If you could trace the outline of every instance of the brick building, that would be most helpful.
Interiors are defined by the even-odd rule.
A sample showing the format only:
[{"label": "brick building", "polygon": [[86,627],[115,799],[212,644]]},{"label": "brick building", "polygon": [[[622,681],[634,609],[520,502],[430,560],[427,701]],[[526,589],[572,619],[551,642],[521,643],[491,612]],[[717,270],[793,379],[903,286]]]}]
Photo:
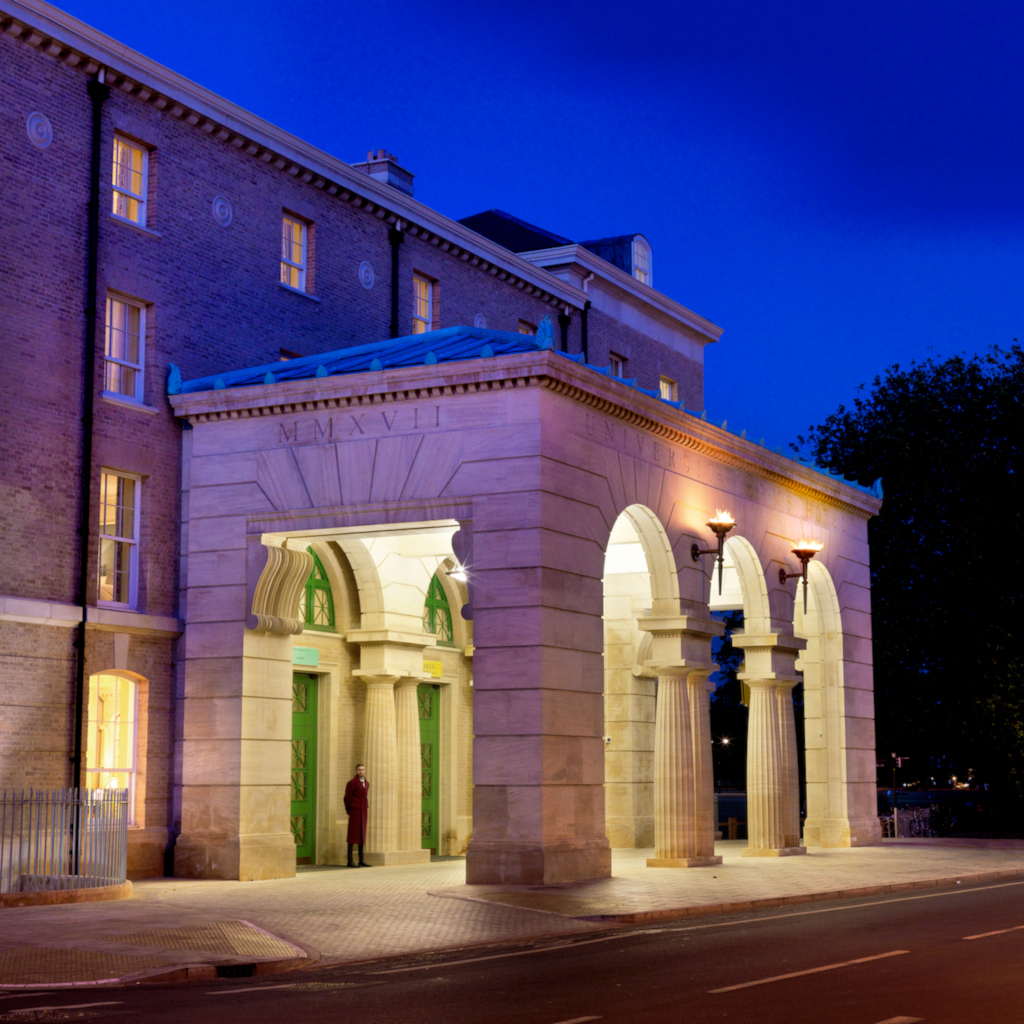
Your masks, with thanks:
[{"label": "brick building", "polygon": [[[382,149],[351,166],[260,120],[38,0],[0,0],[0,69],[5,245],[0,286],[4,370],[0,378],[4,575],[0,604],[0,787],[127,784],[134,795],[128,871],[136,878],[172,870],[234,878],[286,873],[304,812],[280,810],[289,776],[246,782],[246,766],[270,741],[276,760],[286,736],[241,722],[278,712],[302,666],[324,666],[319,787],[306,856],[324,864],[341,858],[339,788],[354,758],[369,758],[368,679],[391,678],[399,738],[394,807],[378,810],[381,864],[410,851],[420,818],[410,795],[420,737],[407,732],[412,699],[394,679],[441,679],[444,689],[442,800],[426,849],[463,853],[487,800],[486,745],[473,725],[485,701],[474,689],[473,649],[504,650],[458,611],[477,597],[452,580],[476,516],[469,504],[414,495],[407,513],[379,477],[384,439],[364,468],[355,449],[338,445],[337,464],[352,475],[320,501],[313,483],[280,470],[275,445],[301,427],[324,431],[331,417],[281,419],[267,447],[221,463],[195,454],[223,420],[348,408],[354,403],[438,396],[437,429],[453,395],[498,388],[454,381],[467,354],[443,355],[453,333],[485,356],[499,348],[503,389],[545,380],[632,424],[667,416],[671,426],[645,428],[678,444],[699,433],[701,451],[789,497],[707,480],[693,491],[694,510],[724,487],[793,519],[781,533],[762,524],[751,580],[802,522],[830,529],[856,553],[826,561],[854,614],[846,651],[829,654],[851,690],[831,711],[835,734],[821,768],[820,830],[841,843],[872,841],[865,766],[873,757],[865,528],[877,501],[703,423],[703,346],[718,340],[720,329],[653,289],[651,248],[641,235],[576,243],[496,210],[454,221],[415,201],[412,175]],[[648,633],[660,644],[709,643],[714,625],[642,630],[630,612],[605,618],[604,649],[629,648],[594,684],[632,707],[614,730],[606,716],[587,733],[587,759],[604,763],[616,842],[652,846],[658,817],[652,772],[655,668],[636,657]],[[707,620],[708,597],[667,582],[676,604],[651,592],[659,572],[704,579],[688,554],[695,513],[673,519],[667,490],[667,511],[654,507],[679,562],[655,571],[650,528],[612,532],[601,548],[642,551],[651,579],[618,595],[638,613]],[[477,876],[546,877],[600,873],[604,802],[575,863],[554,868],[497,867],[500,836],[478,860]],[[283,665],[284,690],[254,705],[246,667],[231,694],[209,680],[231,678],[233,660]],[[826,642],[799,620],[805,634],[757,648],[781,679],[806,641],[815,650]],[[436,340],[413,386],[386,362],[420,333]],[[259,515],[294,505],[343,506],[331,522],[265,523]],[[266,596],[261,620],[256,595],[277,556],[306,582]],[[377,525],[362,533],[345,486],[363,473]],[[794,610],[777,587],[762,632],[794,632]],[[735,601],[753,613],[744,577],[745,553],[728,561]],[[387,606],[387,580],[415,591],[414,609]],[[377,356],[335,371],[334,357],[378,343]],[[380,624],[369,628],[370,575],[380,590]],[[245,823],[262,799],[281,820]],[[558,846],[536,822],[533,852]],[[639,501],[626,495],[610,513],[609,525]],[[272,399],[224,400],[268,387]],[[249,517],[241,534],[226,532],[233,514]],[[501,464],[499,430],[484,461]],[[244,651],[227,638],[227,622],[238,624]],[[267,638],[302,635],[293,651]],[[364,375],[378,372],[388,379],[383,392]],[[327,395],[322,377],[349,390]],[[377,744],[379,779],[389,753]],[[318,600],[332,616],[316,622]],[[260,367],[258,385],[241,370]]]}]

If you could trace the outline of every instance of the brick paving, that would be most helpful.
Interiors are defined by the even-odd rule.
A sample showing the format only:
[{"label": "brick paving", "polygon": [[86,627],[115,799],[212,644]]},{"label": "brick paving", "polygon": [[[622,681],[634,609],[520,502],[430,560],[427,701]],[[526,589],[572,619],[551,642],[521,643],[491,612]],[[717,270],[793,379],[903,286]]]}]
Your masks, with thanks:
[{"label": "brick paving", "polygon": [[741,842],[717,844],[725,862],[713,868],[647,869],[648,850],[620,850],[613,853],[613,878],[554,886],[466,886],[463,860],[355,871],[342,868],[304,869],[294,878],[256,883],[162,879],[137,882],[131,899],[116,902],[0,909],[0,987],[84,984],[165,974],[172,971],[213,974],[213,964],[293,964],[300,950],[306,965],[349,962],[507,941],[528,941],[551,935],[570,935],[607,927],[609,923],[665,917],[686,917],[786,902],[1024,876],[1024,843],[959,845],[925,840],[846,850],[811,850],[806,857],[743,859]]}]

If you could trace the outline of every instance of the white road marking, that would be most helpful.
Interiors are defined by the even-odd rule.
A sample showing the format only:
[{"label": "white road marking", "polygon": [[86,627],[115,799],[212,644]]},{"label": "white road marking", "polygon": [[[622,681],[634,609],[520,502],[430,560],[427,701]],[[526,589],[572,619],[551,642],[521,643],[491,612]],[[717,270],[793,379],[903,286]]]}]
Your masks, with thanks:
[{"label": "white road marking", "polygon": [[991,936],[998,935],[1020,930],[1024,930],[1024,925],[999,930],[968,936],[963,938],[963,941],[967,941]]},{"label": "white road marking", "polygon": [[709,990],[709,994],[715,994],[724,993],[788,979],[822,972],[905,954],[911,952],[906,950],[897,950],[885,953],[838,963],[780,975],[711,990]]},{"label": "white road marking", "polygon": [[289,984],[285,984],[267,985],[255,987],[242,987],[213,991],[208,991],[205,995],[212,996],[217,996],[243,994],[272,990],[295,988],[296,984],[293,983]]},{"label": "white road marking", "polygon": [[366,972],[375,975],[383,975],[435,968],[441,968],[524,955],[571,949],[581,946],[629,938],[650,933],[640,931],[625,934],[618,932],[598,938],[576,942],[568,941],[537,948],[490,955],[486,956],[418,965],[410,967],[370,972]]},{"label": "white road marking", "polygon": [[678,932],[728,927],[765,921],[778,920],[795,917],[837,912],[841,912],[873,906],[881,906],[893,903],[952,896],[999,888],[1024,885],[1024,882],[1010,882],[964,890],[953,890],[949,892],[925,894],[921,895],[878,900],[865,903],[852,903],[840,906],[772,915],[768,915],[744,919],[708,923],[678,928],[661,930]]},{"label": "white road marking", "polygon": [[1014,881],[969,889],[877,900],[865,903],[847,904],[839,906],[727,921],[710,922],[682,927],[656,927],[644,929],[642,925],[633,926],[636,930],[626,932],[618,929],[605,937],[577,942],[566,942],[530,949],[454,961],[447,961],[365,973],[376,975],[383,975],[444,967],[551,951],[639,936],[663,933],[678,933],[690,931],[729,927],[767,921],[852,910],[866,907],[887,905],[892,903],[944,897],[1007,887],[1024,885],[1024,881]]},{"label": "white road marking", "polygon": [[6,1011],[11,1014],[20,1013],[35,1013],[43,1011],[76,1009],[110,1005],[121,1005],[124,1001],[106,1001],[81,1004],[69,1004],[15,1009]]}]

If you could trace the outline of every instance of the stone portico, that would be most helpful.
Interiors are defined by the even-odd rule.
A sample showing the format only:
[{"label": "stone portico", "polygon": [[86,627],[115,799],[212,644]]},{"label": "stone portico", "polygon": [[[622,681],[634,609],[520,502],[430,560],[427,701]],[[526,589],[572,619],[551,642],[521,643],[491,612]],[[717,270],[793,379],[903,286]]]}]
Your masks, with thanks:
[{"label": "stone portico", "polygon": [[[437,678],[440,704],[440,852],[467,853],[467,882],[543,883],[609,876],[611,844],[656,847],[651,866],[707,865],[714,853],[708,691],[715,608],[743,607],[747,679],[751,687],[750,852],[777,855],[801,850],[791,687],[803,671],[807,728],[807,820],[803,842],[837,846],[877,843],[867,533],[878,499],[734,435],[551,350],[192,391],[169,396],[185,430],[182,511],[185,602],[182,830],[175,851],[176,875],[252,879],[288,876],[295,871],[295,841],[290,827],[292,683],[296,646],[317,648],[320,705],[316,816],[317,863],[340,863],[346,828],[340,795],[356,761],[365,762],[371,787],[368,851],[377,864],[407,863],[428,856],[419,841],[417,684]],[[338,623],[333,634],[304,632],[298,604],[315,554],[330,580]],[[734,514],[721,598],[710,582],[712,557],[691,560],[690,545],[708,546],[707,520],[720,507]],[[453,613],[454,638],[444,649],[423,628],[424,599],[432,577],[442,585]],[[807,615],[795,582],[779,584],[779,567],[793,571],[792,543],[807,534],[825,543],[811,570]],[[468,582],[448,574],[461,565]]]}]

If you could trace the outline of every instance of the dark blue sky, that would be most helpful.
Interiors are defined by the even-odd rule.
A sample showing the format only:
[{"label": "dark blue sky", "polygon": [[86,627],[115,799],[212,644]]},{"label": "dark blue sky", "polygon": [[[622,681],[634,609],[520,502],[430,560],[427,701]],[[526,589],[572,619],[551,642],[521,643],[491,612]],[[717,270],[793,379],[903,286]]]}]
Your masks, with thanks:
[{"label": "dark blue sky", "polygon": [[388,148],[415,175],[417,198],[453,218],[497,207],[577,240],[640,230],[652,241],[655,287],[726,329],[720,343],[707,349],[706,400],[709,417],[776,447],[825,417],[891,363],[980,349],[1023,336],[1024,288],[1024,5],[1018,2],[760,2],[737,0],[485,4],[458,0],[271,4],[188,0],[127,10],[102,0],[64,0],[64,9],[178,72],[351,163],[364,158],[367,148]]}]

